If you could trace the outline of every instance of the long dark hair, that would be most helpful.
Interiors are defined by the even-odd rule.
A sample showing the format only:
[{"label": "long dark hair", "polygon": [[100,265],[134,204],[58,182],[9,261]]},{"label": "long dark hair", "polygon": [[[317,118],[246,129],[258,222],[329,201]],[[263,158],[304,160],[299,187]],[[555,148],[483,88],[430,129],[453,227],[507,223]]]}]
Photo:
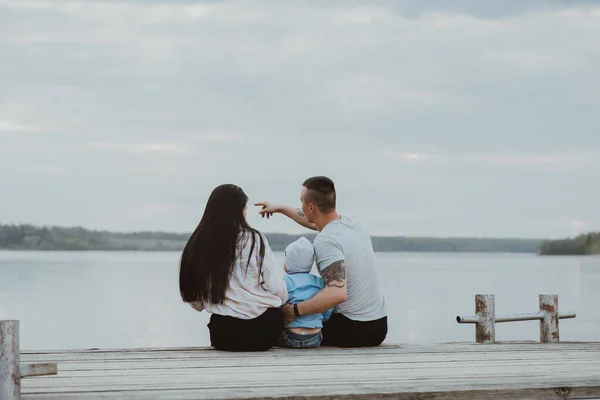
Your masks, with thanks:
[{"label": "long dark hair", "polygon": [[183,251],[180,262],[179,281],[180,294],[184,302],[205,301],[215,304],[221,304],[225,298],[237,256],[238,244],[243,248],[244,243],[238,243],[238,239],[245,240],[252,240],[252,244],[246,267],[247,271],[254,250],[257,238],[260,243],[258,255],[259,281],[262,271],[262,266],[265,253],[265,244],[261,234],[249,226],[243,213],[248,201],[248,197],[240,187],[229,184],[223,184],[214,189],[209,198],[201,221],[189,239]]}]

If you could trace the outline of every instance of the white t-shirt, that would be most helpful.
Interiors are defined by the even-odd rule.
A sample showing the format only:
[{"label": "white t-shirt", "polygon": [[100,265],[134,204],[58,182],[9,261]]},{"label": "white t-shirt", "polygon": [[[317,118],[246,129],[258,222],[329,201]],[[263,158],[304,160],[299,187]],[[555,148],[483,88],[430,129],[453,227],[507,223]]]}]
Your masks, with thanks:
[{"label": "white t-shirt", "polygon": [[340,313],[353,320],[360,321],[370,321],[382,318],[387,315],[384,297],[380,289],[375,257],[370,236],[354,218],[342,217],[327,224],[314,240],[315,256],[318,269],[320,273],[334,262],[344,260],[346,265],[347,300],[335,307],[334,313]]},{"label": "white t-shirt", "polygon": [[261,315],[269,308],[279,308],[288,301],[288,293],[284,278],[285,274],[282,266],[277,262],[265,236],[261,234],[265,244],[265,253],[262,268],[262,273],[259,279],[259,267],[260,239],[255,235],[255,246],[248,266],[248,261],[252,244],[252,234],[248,233],[238,239],[237,256],[228,289],[225,294],[225,301],[221,304],[213,304],[209,302],[193,302],[188,304],[198,311],[205,310],[210,313],[244,319],[252,319]]}]

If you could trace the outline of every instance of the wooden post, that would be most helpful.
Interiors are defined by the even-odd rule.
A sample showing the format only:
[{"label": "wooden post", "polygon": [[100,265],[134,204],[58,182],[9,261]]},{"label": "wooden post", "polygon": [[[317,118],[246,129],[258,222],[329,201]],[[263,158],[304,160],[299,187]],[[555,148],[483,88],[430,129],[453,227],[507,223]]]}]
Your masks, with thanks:
[{"label": "wooden post", "polygon": [[495,295],[489,295],[477,294],[475,298],[476,306],[476,314],[478,318],[478,322],[476,324],[476,343],[495,343]]},{"label": "wooden post", "polygon": [[539,309],[543,316],[540,322],[540,342],[545,343],[559,343],[559,323],[558,300],[558,295],[547,295],[539,294]]},{"label": "wooden post", "polygon": [[14,320],[8,321],[0,321],[0,399],[5,400],[20,400],[20,361],[19,338],[19,322]]}]

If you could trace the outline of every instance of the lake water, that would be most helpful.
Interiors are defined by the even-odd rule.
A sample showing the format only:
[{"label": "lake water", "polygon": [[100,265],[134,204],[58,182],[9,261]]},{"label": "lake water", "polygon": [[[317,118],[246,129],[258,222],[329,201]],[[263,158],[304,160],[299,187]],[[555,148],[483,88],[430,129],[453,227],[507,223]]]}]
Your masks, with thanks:
[{"label": "lake water", "polygon": [[[209,345],[207,325],[209,314],[199,313],[180,301],[178,289],[178,252],[18,252],[0,251],[0,319],[19,319],[21,323],[21,349],[40,349],[199,346]],[[577,311],[577,319],[560,320],[560,332],[562,341],[600,341],[600,257],[545,257],[515,254],[378,253],[381,283],[387,302],[389,317],[388,343],[429,343],[457,341],[474,341],[474,326],[456,324],[456,315],[474,315],[474,295],[479,292],[496,294],[496,314],[534,312],[538,310],[538,293],[558,294],[560,311]],[[539,321],[497,324],[496,340],[539,340]],[[281,261],[283,253],[276,253]]]}]

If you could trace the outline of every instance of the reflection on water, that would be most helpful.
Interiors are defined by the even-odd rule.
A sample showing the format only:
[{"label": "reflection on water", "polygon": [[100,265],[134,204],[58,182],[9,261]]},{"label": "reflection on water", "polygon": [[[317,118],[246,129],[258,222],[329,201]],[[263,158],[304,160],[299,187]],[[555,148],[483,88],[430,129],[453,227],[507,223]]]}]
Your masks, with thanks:
[{"label": "reflection on water", "polygon": [[[21,323],[21,345],[22,349],[111,348],[160,346],[203,346],[209,344],[207,328],[208,314],[195,311],[180,301],[178,289],[178,253],[110,252],[0,252],[0,319],[19,319]],[[560,311],[577,311],[577,318],[560,322],[561,340],[600,341],[600,258],[560,257],[539,257],[534,255],[482,254],[378,253],[380,278],[388,309],[390,326],[387,342],[404,343],[424,343],[474,340],[474,325],[457,325],[455,316],[474,314],[474,295],[479,292],[496,294],[496,314],[533,312],[538,310],[538,293],[558,293]],[[539,321],[498,324],[496,328],[496,340],[539,340]]]}]

